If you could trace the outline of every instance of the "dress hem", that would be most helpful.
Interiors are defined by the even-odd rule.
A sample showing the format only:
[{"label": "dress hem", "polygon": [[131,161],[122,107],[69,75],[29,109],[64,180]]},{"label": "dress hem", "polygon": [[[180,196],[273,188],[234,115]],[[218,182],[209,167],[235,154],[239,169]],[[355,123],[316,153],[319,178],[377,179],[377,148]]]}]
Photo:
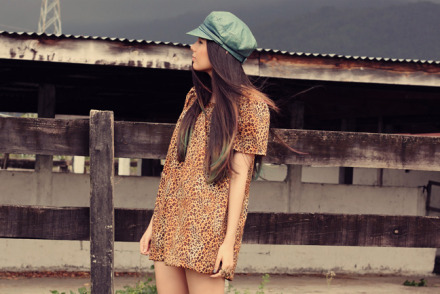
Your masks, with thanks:
[{"label": "dress hem", "polygon": [[[148,258],[153,261],[164,262],[166,266],[171,266],[175,267],[180,268],[191,270],[196,272],[202,274],[210,275],[212,273],[201,272],[193,268],[192,268],[182,265],[171,264],[167,262],[163,259],[157,258]],[[234,277],[235,273],[234,273],[231,278],[232,279],[228,279],[224,278],[225,280],[232,281]]]}]

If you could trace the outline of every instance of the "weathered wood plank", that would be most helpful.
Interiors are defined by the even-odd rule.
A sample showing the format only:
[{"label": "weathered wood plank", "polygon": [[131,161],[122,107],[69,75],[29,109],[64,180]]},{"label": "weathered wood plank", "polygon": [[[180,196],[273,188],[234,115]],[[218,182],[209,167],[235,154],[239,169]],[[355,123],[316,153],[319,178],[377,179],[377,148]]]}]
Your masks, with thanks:
[{"label": "weathered wood plank", "polygon": [[[268,154],[265,159],[266,162],[318,166],[383,168],[440,171],[440,137],[416,136],[383,134],[282,129],[274,129],[275,133],[279,135],[287,144],[298,150],[305,152],[309,155],[298,155],[288,150],[276,138],[270,136]],[[84,145],[88,143],[88,127],[84,120],[63,120],[8,118],[0,118],[0,152],[11,153],[29,153],[71,155],[89,155]],[[115,156],[131,158],[151,158],[156,159],[165,157],[174,125],[168,124],[129,122],[115,122]]]},{"label": "weathered wood plank", "polygon": [[112,40],[104,38],[99,41],[85,38],[70,38],[62,37],[58,38],[25,34],[12,36],[0,34],[0,58],[49,62],[57,62],[83,64],[89,64],[151,68],[182,70],[191,70],[191,52],[187,46],[181,45],[169,45],[146,41],[140,42],[133,42]]},{"label": "weathered wood plank", "polygon": [[[48,155],[36,154],[35,163],[35,170],[37,178],[36,181],[37,181],[36,194],[37,203],[40,203],[41,199],[49,199],[50,202],[52,198],[52,189],[51,189],[53,181],[52,171],[53,169],[53,155]],[[38,117],[43,118],[55,118],[56,94],[56,89],[54,84],[40,84],[38,92]]]},{"label": "weathered wood plank", "polygon": [[109,111],[100,111],[92,110],[90,113],[90,183],[91,187],[90,208],[90,246],[91,268],[91,294],[114,293],[113,273],[114,259],[114,210],[113,201],[114,179],[114,125],[113,112]]},{"label": "weathered wood plank", "polygon": [[116,241],[138,242],[141,238],[146,229],[153,214],[153,210],[137,209],[115,209],[115,237]]},{"label": "weathered wood plank", "polygon": [[90,240],[90,216],[88,207],[48,207],[40,206],[36,207],[30,206],[6,206],[2,205],[0,208],[0,238],[13,238],[36,239],[63,240]]},{"label": "weathered wood plank", "polygon": [[323,214],[250,214],[245,227],[245,233],[243,239],[245,243],[270,244],[309,245],[354,246],[403,247],[428,247],[436,248],[440,243],[440,219],[436,217],[398,216],[370,215],[345,215]]},{"label": "weathered wood plank", "polygon": [[[274,129],[275,133],[285,142],[294,148],[309,153],[305,155],[298,155],[290,151],[282,145],[276,137],[270,136],[268,153],[265,162],[306,165],[327,166],[364,167],[427,170],[440,171],[440,137],[408,136],[384,134],[321,131],[309,130]],[[116,122],[115,127],[115,152],[117,157],[164,158],[165,156],[174,125],[168,124],[159,124]]]},{"label": "weathered wood plank", "polygon": [[161,159],[165,158],[175,125],[173,124],[130,122],[115,122],[115,157],[136,158],[140,158]]},{"label": "weathered wood plank", "polygon": [[[38,99],[38,117],[43,118],[55,118],[56,94],[56,89],[54,84],[39,84]],[[38,188],[37,194],[37,198],[39,198],[47,191],[51,184],[52,180],[51,175],[53,167],[53,157],[49,155],[43,155],[37,154],[36,157],[35,167],[35,171],[40,175],[38,180],[41,184]]]},{"label": "weathered wood plank", "polygon": [[403,85],[436,86],[440,86],[440,69],[438,64],[432,63],[400,62],[393,62],[388,59],[358,58],[347,58],[343,56],[335,57],[315,55],[308,55],[287,54],[261,51],[252,55],[259,55],[259,76],[279,78],[293,78],[303,80],[332,81],[337,82],[352,82]]},{"label": "weathered wood plank", "polygon": [[274,132],[289,145],[300,151],[307,152],[308,155],[299,156],[287,149],[274,137],[270,138],[267,162],[318,166],[384,168],[440,171],[440,137],[434,137],[399,135],[368,133],[342,132],[303,130],[275,129]]},{"label": "weathered wood plank", "polygon": [[[0,37],[0,58],[15,60],[36,60],[44,62],[57,62],[83,64],[94,64],[182,70],[191,70],[191,52],[187,45],[161,44],[145,41],[139,42],[135,41],[108,39],[95,40],[85,37],[67,37],[63,36],[58,38],[25,34],[20,35],[7,33],[2,33]],[[385,59],[359,58],[313,54],[292,54],[269,50],[259,49],[252,54],[244,65],[247,74],[264,77],[345,82],[352,82],[422,86],[440,86],[439,67],[437,63],[430,63],[410,62]]]},{"label": "weathered wood plank", "polygon": [[[360,215],[298,213],[249,213],[243,238],[243,243],[254,244],[314,245],[343,246],[403,247],[440,248],[440,217],[408,216]],[[88,240],[89,228],[87,224],[89,220],[89,208],[63,208],[19,206],[0,206],[0,238],[21,238],[67,240]],[[145,230],[152,215],[152,210],[134,209],[115,209],[115,241],[138,242]]]},{"label": "weathered wood plank", "polygon": [[56,155],[74,155],[89,156],[89,120],[66,120],[39,118],[0,118],[0,152],[5,152],[15,154],[33,154]]}]

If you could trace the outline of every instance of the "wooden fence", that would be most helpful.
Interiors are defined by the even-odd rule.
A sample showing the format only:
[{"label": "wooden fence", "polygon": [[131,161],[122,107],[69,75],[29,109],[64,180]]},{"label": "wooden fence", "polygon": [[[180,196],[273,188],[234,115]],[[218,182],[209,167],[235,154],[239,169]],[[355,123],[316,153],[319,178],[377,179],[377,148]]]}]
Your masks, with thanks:
[{"label": "wooden fence", "polygon": [[[0,238],[20,238],[62,240],[91,240],[91,281],[92,293],[113,293],[113,252],[114,241],[138,242],[152,214],[152,210],[114,209],[113,202],[114,157],[139,158],[164,158],[174,125],[168,124],[130,122],[113,122],[113,112],[91,110],[90,120],[63,120],[36,118],[0,118],[0,153],[15,153],[53,155],[75,155],[90,156],[91,198],[89,207],[70,208],[0,205]],[[407,216],[357,215],[299,213],[249,213],[243,238],[244,243],[263,244],[326,245],[345,246],[381,246],[440,248],[440,217]],[[307,151],[308,155],[300,156],[290,152],[274,137],[270,136],[267,162],[305,165],[385,168],[440,171],[440,138],[434,137],[281,129],[274,129],[275,133],[290,145],[300,150]]]}]

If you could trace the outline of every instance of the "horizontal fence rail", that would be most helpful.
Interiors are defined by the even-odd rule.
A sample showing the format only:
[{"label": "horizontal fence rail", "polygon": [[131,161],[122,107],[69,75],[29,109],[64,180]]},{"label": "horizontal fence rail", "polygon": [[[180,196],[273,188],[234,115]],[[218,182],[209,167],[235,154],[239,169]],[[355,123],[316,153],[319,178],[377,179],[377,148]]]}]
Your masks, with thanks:
[{"label": "horizontal fence rail", "polygon": [[[275,133],[288,145],[298,150],[309,153],[303,156],[290,151],[281,144],[278,138],[271,135],[269,141],[268,154],[265,159],[266,162],[318,166],[329,166],[405,169],[433,171],[440,171],[440,137],[416,136],[383,134],[281,129],[274,129]],[[78,155],[87,156],[89,152],[89,120],[68,120],[24,118],[0,118],[0,153],[13,153],[55,155]],[[167,124],[131,122],[114,122],[115,157],[140,158],[165,158],[172,133],[175,124]]]},{"label": "horizontal fence rail", "polygon": [[[364,246],[440,248],[440,218],[436,217],[410,216],[362,215],[303,213],[248,213],[243,239],[243,243],[254,244],[312,245],[347,246]],[[65,240],[90,240],[89,216],[89,207],[62,207],[0,206],[0,238],[15,238]],[[131,209],[115,209],[115,241],[138,242],[144,232],[152,215],[153,210]]]},{"label": "horizontal fence rail", "polygon": [[35,118],[0,118],[0,153],[34,154],[51,155],[74,155],[85,156],[89,155],[89,119],[79,120],[66,120]]},{"label": "horizontal fence rail", "polygon": [[[172,133],[175,126],[171,124],[128,122],[113,122],[113,112],[91,110],[90,120],[63,120],[36,118],[0,118],[0,153],[15,153],[49,155],[90,155],[90,171],[91,194],[90,207],[45,207],[0,205],[0,238],[13,238],[63,240],[91,240],[91,293],[114,293],[113,279],[114,241],[138,242],[141,237],[152,214],[152,210],[118,209],[113,208],[114,178],[114,157],[141,158],[165,158]],[[408,216],[358,215],[298,213],[249,213],[242,241],[251,244],[317,245],[440,248],[440,217]],[[367,167],[440,171],[440,137],[412,136],[282,129],[272,129],[275,135],[271,134],[266,162],[319,166]],[[289,151],[285,144],[306,153],[302,155]]]}]

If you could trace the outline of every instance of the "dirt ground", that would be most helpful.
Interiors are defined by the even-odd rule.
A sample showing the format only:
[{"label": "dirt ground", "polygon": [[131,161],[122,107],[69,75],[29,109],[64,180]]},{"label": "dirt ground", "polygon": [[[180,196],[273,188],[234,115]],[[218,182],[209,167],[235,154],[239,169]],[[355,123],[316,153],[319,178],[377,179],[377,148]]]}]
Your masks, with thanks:
[{"label": "dirt ground", "polygon": [[[440,276],[429,276],[425,277],[407,276],[360,276],[340,275],[336,274],[336,276],[329,285],[324,275],[271,275],[269,280],[264,289],[264,293],[289,294],[293,293],[298,294],[314,293],[349,294],[364,294],[368,293],[375,294],[405,294],[403,293],[421,294],[430,293],[428,294],[440,293]],[[51,294],[50,290],[58,290],[59,292],[73,290],[77,293],[77,289],[84,286],[90,287],[90,281],[88,277],[81,276],[71,277],[68,274],[55,277],[48,275],[43,276],[33,275],[24,276],[22,275],[10,275],[8,276],[4,274],[0,276],[0,294]],[[230,283],[230,293],[235,294],[237,290],[241,294],[247,293],[252,294],[256,292],[261,281],[261,275],[236,275],[235,280]],[[145,276],[117,276],[115,279],[115,289],[121,289],[126,285],[134,286],[139,281],[145,281]],[[417,282],[422,278],[426,279],[428,287],[416,287],[402,286],[405,280],[414,280]]]}]

